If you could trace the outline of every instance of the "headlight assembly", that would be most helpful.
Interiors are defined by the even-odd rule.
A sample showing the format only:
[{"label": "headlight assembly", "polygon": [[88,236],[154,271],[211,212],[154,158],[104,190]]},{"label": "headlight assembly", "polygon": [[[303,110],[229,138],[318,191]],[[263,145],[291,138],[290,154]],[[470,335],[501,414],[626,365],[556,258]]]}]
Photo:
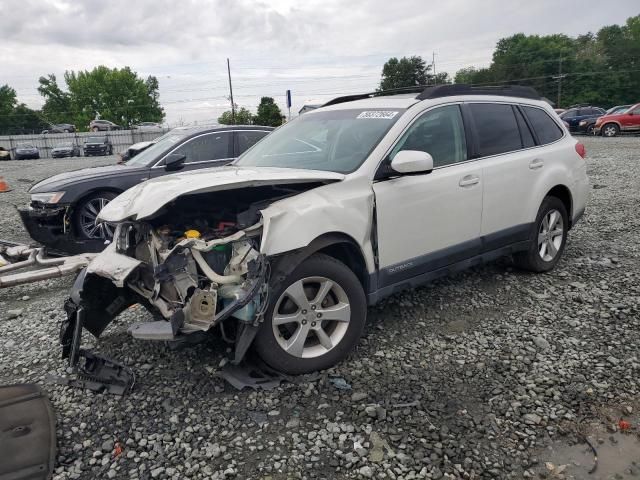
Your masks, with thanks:
[{"label": "headlight assembly", "polygon": [[31,194],[31,202],[38,202],[46,204],[54,204],[58,203],[63,196],[65,192],[57,192],[37,193]]}]

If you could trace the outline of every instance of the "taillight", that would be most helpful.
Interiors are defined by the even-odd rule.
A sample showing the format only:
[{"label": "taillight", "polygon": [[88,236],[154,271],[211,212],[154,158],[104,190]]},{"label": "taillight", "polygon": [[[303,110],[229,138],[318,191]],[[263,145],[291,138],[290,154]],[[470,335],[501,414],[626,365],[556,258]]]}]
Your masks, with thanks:
[{"label": "taillight", "polygon": [[575,145],[575,149],[579,156],[584,159],[586,156],[586,151],[585,147],[582,143],[578,142]]}]

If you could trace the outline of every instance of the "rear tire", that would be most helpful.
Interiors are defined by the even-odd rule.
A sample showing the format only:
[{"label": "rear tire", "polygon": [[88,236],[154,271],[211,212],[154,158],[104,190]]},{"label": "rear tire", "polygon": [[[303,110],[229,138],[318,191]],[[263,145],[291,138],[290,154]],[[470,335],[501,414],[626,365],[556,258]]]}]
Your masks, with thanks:
[{"label": "rear tire", "polygon": [[270,291],[269,304],[262,324],[254,342],[254,348],[260,357],[275,370],[290,374],[301,374],[329,368],[344,359],[357,344],[365,325],[367,310],[366,298],[361,284],[356,276],[347,266],[335,259],[323,254],[315,254],[299,265],[277,289]]},{"label": "rear tire", "polygon": [[606,123],[602,128],[601,133],[602,131],[602,136],[607,137],[614,137],[618,135],[619,133],[619,128],[617,124],[613,123]]},{"label": "rear tire", "polygon": [[543,201],[540,207],[535,221],[530,233],[530,245],[528,250],[514,254],[514,263],[520,268],[537,273],[551,271],[561,258],[566,244],[569,221],[567,211],[563,202],[555,196],[548,196]]}]

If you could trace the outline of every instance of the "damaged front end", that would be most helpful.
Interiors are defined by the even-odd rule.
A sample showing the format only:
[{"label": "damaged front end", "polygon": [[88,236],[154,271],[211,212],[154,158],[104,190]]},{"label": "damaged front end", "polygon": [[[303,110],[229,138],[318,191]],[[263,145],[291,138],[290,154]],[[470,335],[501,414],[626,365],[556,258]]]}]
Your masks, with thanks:
[{"label": "damaged front end", "polygon": [[[187,342],[215,329],[227,343],[233,344],[232,363],[239,364],[254,339],[268,303],[269,262],[260,249],[263,227],[260,209],[273,201],[300,192],[302,186],[290,188],[263,188],[195,195],[178,198],[153,218],[135,222],[125,221],[117,225],[113,242],[80,273],[65,306],[67,318],[61,329],[63,356],[74,366],[86,359],[86,353],[80,349],[80,338],[83,327],[98,338],[112,320],[133,304],[142,304],[156,320],[132,324],[128,329],[133,338],[171,342]],[[220,204],[222,196],[226,197],[222,203],[234,208],[206,207]]]}]

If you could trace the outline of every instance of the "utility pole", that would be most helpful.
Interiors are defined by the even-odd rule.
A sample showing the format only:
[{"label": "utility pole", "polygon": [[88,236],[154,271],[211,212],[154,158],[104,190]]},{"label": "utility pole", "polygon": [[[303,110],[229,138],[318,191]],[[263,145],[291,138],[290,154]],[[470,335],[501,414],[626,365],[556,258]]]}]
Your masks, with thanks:
[{"label": "utility pole", "polygon": [[562,83],[562,79],[567,76],[565,75],[567,74],[562,74],[562,68],[563,58],[564,57],[560,56],[559,61],[558,74],[557,76],[553,76],[552,78],[558,80],[557,101],[556,108],[560,108],[561,97]]},{"label": "utility pole", "polygon": [[232,115],[232,123],[235,124],[235,106],[233,96],[232,85],[230,71],[230,65],[229,58],[227,58],[228,76],[230,92],[231,109]]},{"label": "utility pole", "polygon": [[434,85],[437,84],[436,71],[435,57],[436,55],[434,51],[432,53],[432,68],[434,81]]}]

